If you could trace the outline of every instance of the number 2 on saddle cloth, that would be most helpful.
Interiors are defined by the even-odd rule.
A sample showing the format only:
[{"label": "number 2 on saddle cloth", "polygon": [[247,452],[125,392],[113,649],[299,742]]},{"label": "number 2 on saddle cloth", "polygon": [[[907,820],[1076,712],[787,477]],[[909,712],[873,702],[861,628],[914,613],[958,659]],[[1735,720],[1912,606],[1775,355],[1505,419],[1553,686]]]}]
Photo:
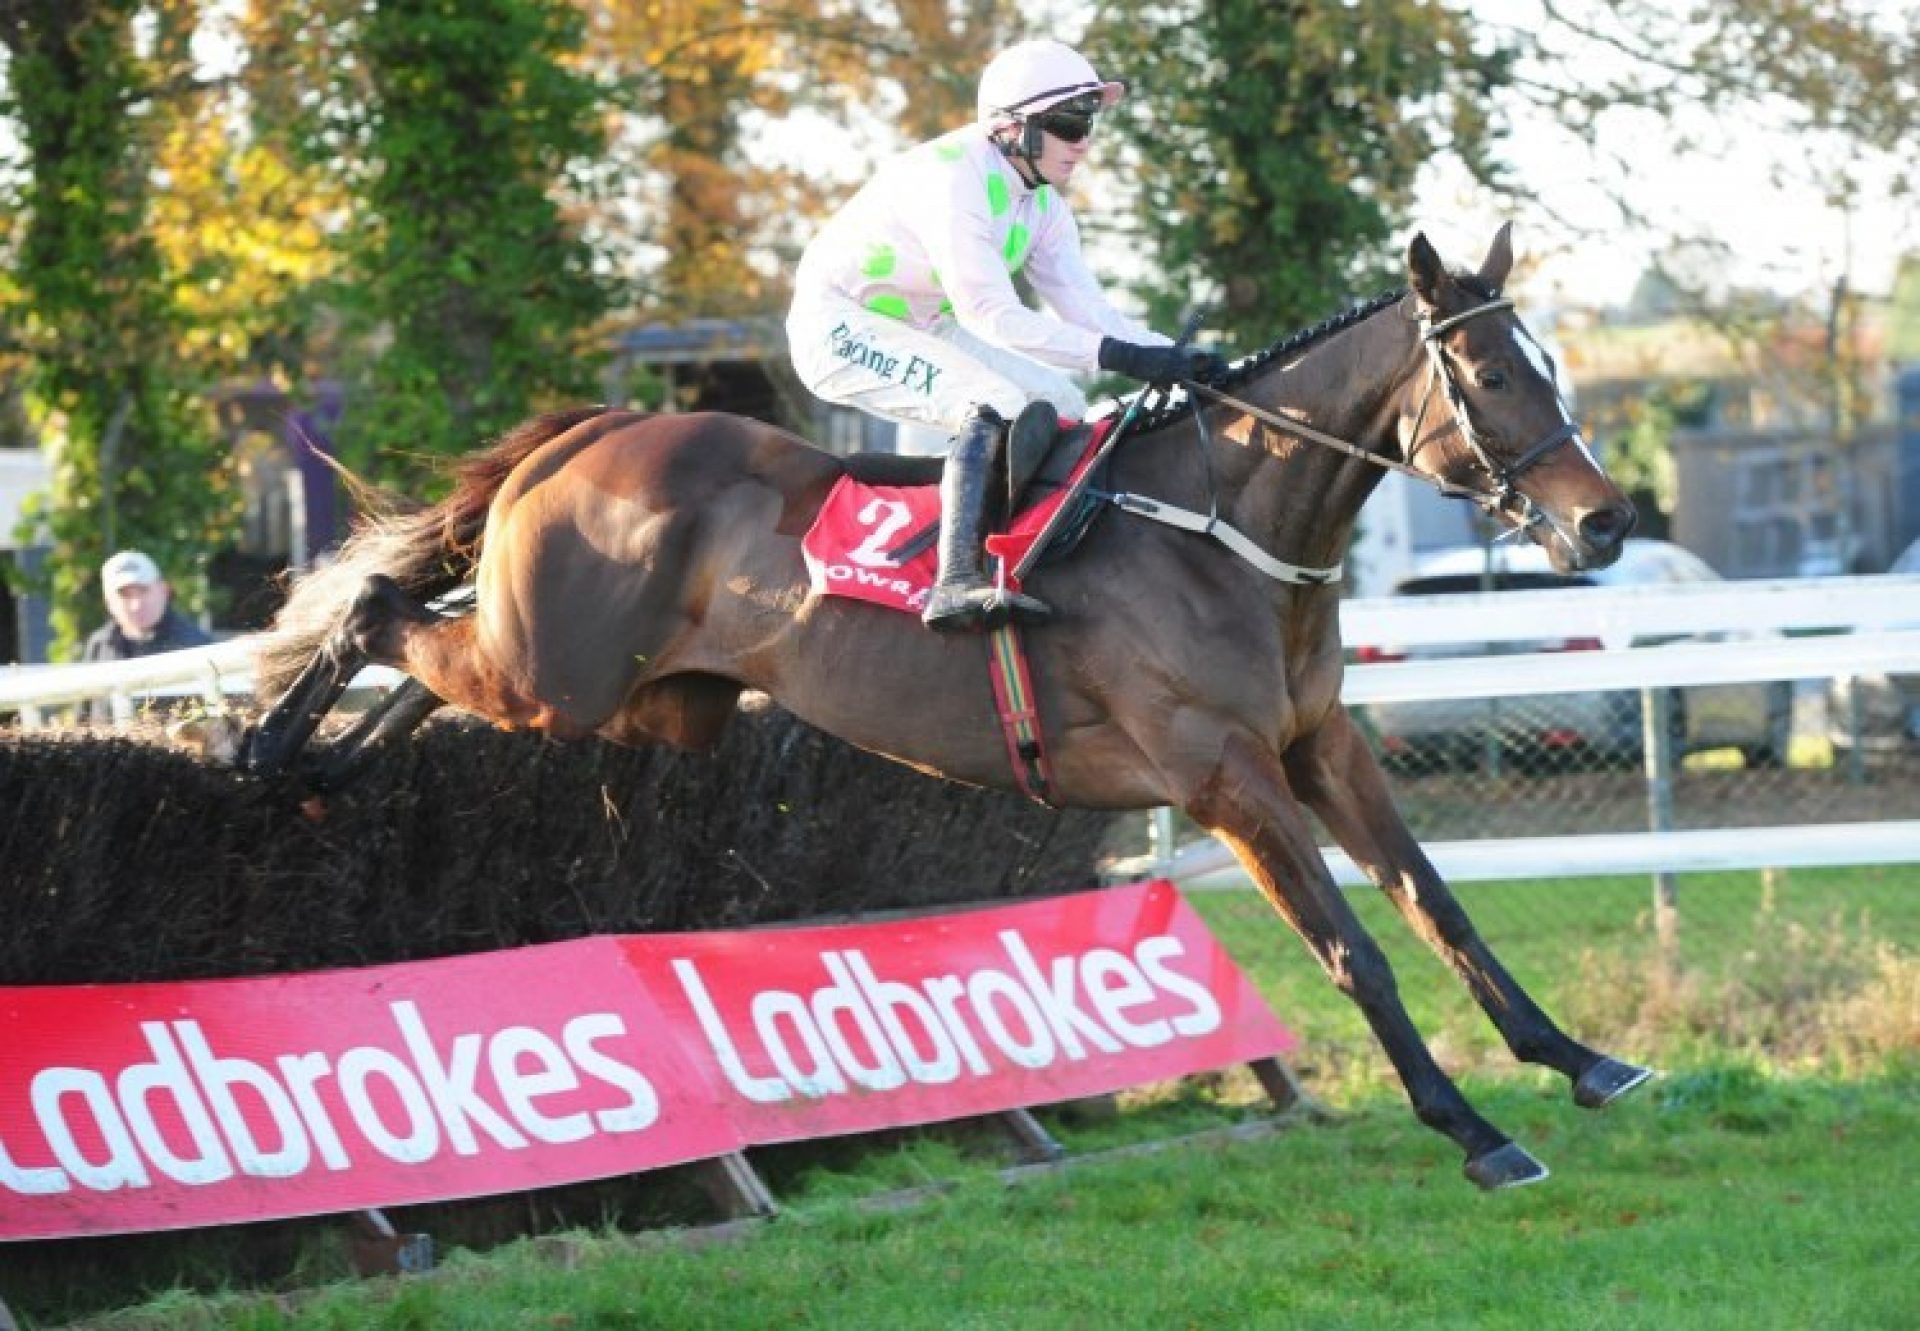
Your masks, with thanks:
[{"label": "number 2 on saddle cloth", "polygon": [[[930,542],[911,542],[912,537],[938,522],[939,508],[938,485],[898,486],[869,484],[844,475],[835,485],[803,540],[803,552],[813,592],[866,601],[919,615],[937,578],[937,553]],[[1092,462],[1114,418],[1097,421],[1067,482],[1019,510],[1004,532],[986,538],[986,552],[999,560],[1009,587],[1019,589],[1010,571],[1021,562],[1083,470]],[[911,556],[896,563],[900,546],[911,543],[917,546]]]},{"label": "number 2 on saddle cloth", "polygon": [[[939,520],[938,486],[874,486],[844,475],[836,484],[802,542],[813,592],[857,599],[919,615],[937,578],[937,553],[930,542],[912,540]],[[990,671],[1010,764],[1023,794],[1048,805],[1051,777],[1025,655],[1016,629],[1008,624],[990,635]],[[986,538],[987,553],[998,559],[1007,585],[1019,590],[1011,570],[1021,564],[1085,469],[1092,465],[1114,418],[1097,422],[1066,482],[1020,510],[1004,532]],[[916,547],[904,560],[897,553],[903,544]]]}]

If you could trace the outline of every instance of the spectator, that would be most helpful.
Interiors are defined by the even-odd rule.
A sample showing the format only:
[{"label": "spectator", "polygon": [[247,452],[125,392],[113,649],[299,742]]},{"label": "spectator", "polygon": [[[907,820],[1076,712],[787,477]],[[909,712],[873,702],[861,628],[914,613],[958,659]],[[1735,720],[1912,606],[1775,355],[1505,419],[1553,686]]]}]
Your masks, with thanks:
[{"label": "spectator", "polygon": [[[170,606],[171,589],[152,558],[136,549],[113,554],[102,566],[103,592],[110,620],[86,639],[81,659],[86,662],[126,660],[206,644],[212,640],[205,630]],[[97,699],[89,705],[89,718],[96,724],[108,724],[112,718],[107,699]]]}]

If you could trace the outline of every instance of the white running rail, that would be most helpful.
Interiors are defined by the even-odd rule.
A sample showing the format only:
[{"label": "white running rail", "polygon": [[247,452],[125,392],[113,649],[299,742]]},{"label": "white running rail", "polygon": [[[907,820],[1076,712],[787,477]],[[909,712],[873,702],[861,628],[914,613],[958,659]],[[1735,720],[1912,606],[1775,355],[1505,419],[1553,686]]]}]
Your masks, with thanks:
[{"label": "white running rail", "polygon": [[[1352,600],[1342,604],[1342,636],[1348,647],[1499,643],[1579,636],[1599,639],[1602,650],[1491,655],[1348,666],[1342,697],[1350,703],[1509,696],[1920,672],[1920,577],[1883,576]],[[1429,844],[1428,851],[1443,872],[1457,880],[1799,865],[1920,862],[1920,820],[1770,828],[1656,832]],[[195,694],[212,700],[249,692],[252,642],[244,639],[120,663],[0,668],[0,716],[15,712],[28,728],[41,723],[50,709],[106,696],[122,718],[144,697]],[[1155,866],[1197,886],[1241,881],[1223,849],[1207,842],[1182,848]],[[1341,881],[1361,881],[1343,855],[1327,855]],[[372,669],[358,683],[390,686],[397,674]]]}]

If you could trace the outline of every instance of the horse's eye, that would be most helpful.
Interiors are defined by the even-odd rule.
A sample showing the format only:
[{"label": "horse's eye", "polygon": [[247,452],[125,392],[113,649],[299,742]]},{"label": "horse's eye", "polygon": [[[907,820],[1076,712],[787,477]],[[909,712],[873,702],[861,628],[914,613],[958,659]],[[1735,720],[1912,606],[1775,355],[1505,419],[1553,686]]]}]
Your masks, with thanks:
[{"label": "horse's eye", "polygon": [[1506,388],[1508,381],[1506,374],[1498,370],[1487,370],[1481,372],[1476,379],[1478,386],[1491,391],[1500,391]]}]

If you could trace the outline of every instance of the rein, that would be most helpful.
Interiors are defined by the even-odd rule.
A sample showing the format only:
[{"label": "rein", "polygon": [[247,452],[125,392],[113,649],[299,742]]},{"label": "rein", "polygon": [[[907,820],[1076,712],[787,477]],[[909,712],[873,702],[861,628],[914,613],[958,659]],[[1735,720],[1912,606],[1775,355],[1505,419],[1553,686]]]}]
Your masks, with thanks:
[{"label": "rein", "polygon": [[1446,496],[1467,499],[1492,514],[1517,507],[1520,531],[1527,530],[1546,520],[1531,499],[1517,490],[1515,481],[1547,455],[1579,435],[1579,426],[1571,419],[1529,447],[1515,462],[1502,465],[1488,452],[1474,427],[1458,379],[1439,342],[1444,334],[1476,317],[1514,307],[1511,298],[1497,298],[1434,323],[1421,314],[1422,341],[1429,358],[1430,376],[1413,429],[1409,457],[1427,442],[1419,436],[1436,386],[1444,384],[1453,425],[1491,481],[1492,489],[1461,485],[1403,462],[1383,457],[1357,445],[1262,408],[1204,384],[1183,382],[1185,390],[1246,414],[1281,431],[1381,467],[1414,477]]}]

